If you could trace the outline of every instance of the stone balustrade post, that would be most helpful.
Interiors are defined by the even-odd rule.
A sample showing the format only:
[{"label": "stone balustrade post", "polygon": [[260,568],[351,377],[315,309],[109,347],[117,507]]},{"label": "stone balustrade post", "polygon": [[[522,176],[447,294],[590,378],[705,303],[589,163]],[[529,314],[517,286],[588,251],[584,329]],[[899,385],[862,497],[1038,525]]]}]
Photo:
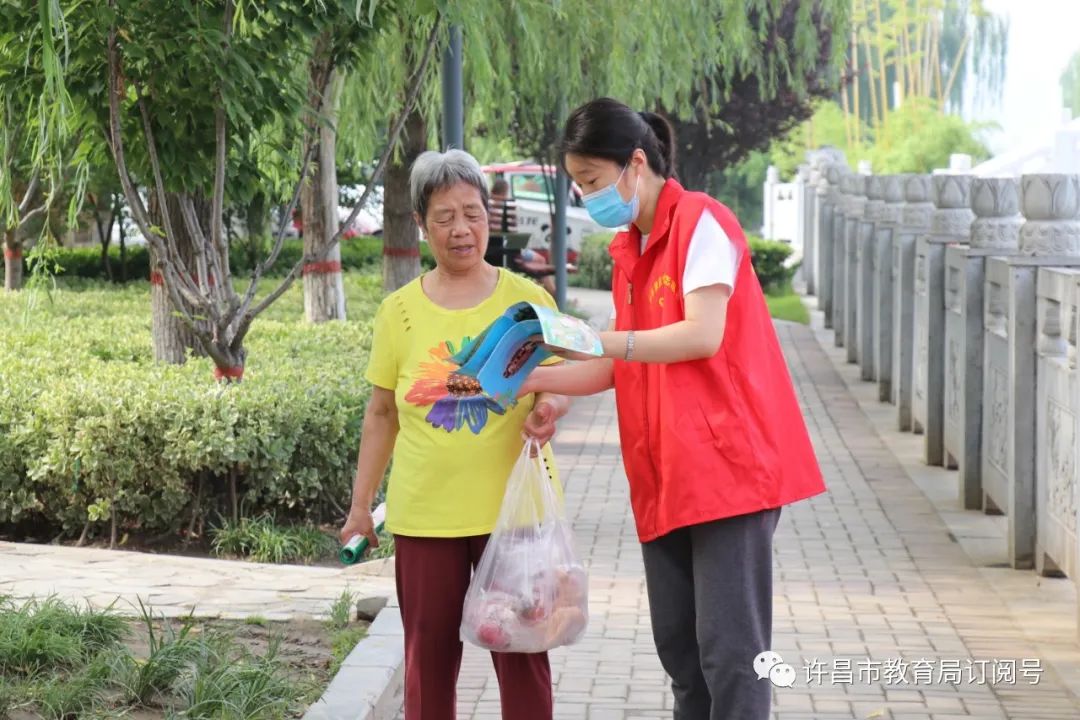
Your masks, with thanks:
[{"label": "stone balustrade post", "polygon": [[959,469],[959,498],[965,509],[981,509],[983,502],[981,476],[984,333],[983,320],[985,269],[987,258],[994,255],[1015,254],[1018,250],[1019,234],[1023,219],[1019,212],[1019,183],[1014,177],[976,178],[972,179],[971,204],[976,218],[972,221],[969,245],[953,245],[946,248],[945,307],[945,403],[943,439],[946,465]]},{"label": "stone balustrade post", "polygon": [[856,194],[862,177],[852,173],[845,168],[840,177],[840,194],[834,224],[833,259],[833,293],[832,316],[836,347],[843,347],[845,343],[847,292],[846,276],[847,256],[847,240],[848,230],[856,205]]},{"label": "stone balustrade post", "polygon": [[843,290],[844,294],[843,315],[843,339],[847,362],[854,364],[858,362],[858,330],[857,323],[858,301],[858,257],[859,239],[867,201],[867,182],[870,176],[859,173],[851,176],[850,185],[852,192],[849,196],[844,233],[844,241]]},{"label": "stone balustrade post", "polygon": [[857,306],[856,310],[857,336],[856,347],[861,379],[865,381],[876,381],[876,372],[874,346],[875,326],[874,301],[877,247],[877,228],[884,219],[885,208],[883,176],[872,175],[867,178],[867,201],[864,208],[864,216],[860,225],[856,253]]},{"label": "stone balustrade post", "polygon": [[900,175],[886,175],[881,177],[883,201],[875,231],[874,279],[872,293],[874,322],[873,345],[874,365],[879,391],[879,401],[890,402],[892,398],[893,334],[893,239],[900,226],[904,204],[904,193]]},{"label": "stone balustrade post", "polygon": [[[1024,175],[1020,182],[1021,205],[1024,221],[1020,229],[1019,254],[987,259],[984,295],[984,344],[982,489],[984,509],[991,512],[1002,512],[1007,516],[1009,561],[1014,568],[1031,568],[1036,564],[1037,504],[1042,489],[1036,470],[1037,425],[1041,419],[1044,435],[1051,416],[1037,407],[1038,389],[1039,337],[1058,334],[1044,318],[1041,323],[1037,311],[1039,268],[1080,267],[1080,176],[1069,174]],[[1051,297],[1044,287],[1044,297]]]},{"label": "stone balustrade post", "polygon": [[[825,301],[826,290],[824,280],[825,273],[824,250],[825,239],[827,235],[825,222],[831,223],[831,210],[826,210],[826,204],[834,202],[829,199],[828,186],[828,168],[832,164],[845,162],[843,153],[837,149],[829,146],[824,146],[810,154],[810,173],[807,190],[807,211],[808,227],[806,231],[807,247],[803,264],[807,294],[818,296],[819,306],[824,312],[828,321],[829,317]],[[828,292],[831,297],[831,287]]]},{"label": "stone balustrade post", "polygon": [[913,428],[916,433],[922,432],[924,436],[924,461],[929,465],[943,465],[945,460],[943,444],[944,388],[944,286],[945,248],[952,243],[967,243],[974,216],[970,207],[971,176],[952,172],[933,175],[935,209],[932,216],[930,232],[916,241],[914,338],[915,345],[913,395]]},{"label": "stone balustrade post", "polygon": [[819,276],[818,291],[825,327],[829,329],[833,328],[834,268],[835,238],[835,227],[838,222],[842,222],[840,211],[841,196],[840,183],[845,165],[838,163],[827,163],[823,168],[817,189],[820,212],[818,226],[818,240],[819,256],[818,260]]},{"label": "stone balustrade post", "polygon": [[912,174],[901,178],[905,200],[901,212],[901,222],[893,240],[892,255],[893,315],[893,363],[892,382],[893,402],[897,408],[898,428],[902,431],[913,430],[912,416],[914,365],[915,250],[917,239],[929,231],[934,205],[932,201],[933,187],[930,175]]}]

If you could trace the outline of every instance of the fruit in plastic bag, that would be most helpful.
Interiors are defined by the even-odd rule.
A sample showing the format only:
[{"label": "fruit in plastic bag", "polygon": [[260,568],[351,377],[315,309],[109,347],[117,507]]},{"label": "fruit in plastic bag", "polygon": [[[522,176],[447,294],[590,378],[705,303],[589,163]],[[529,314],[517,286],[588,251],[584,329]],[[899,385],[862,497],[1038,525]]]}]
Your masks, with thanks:
[{"label": "fruit in plastic bag", "polygon": [[547,623],[547,635],[545,643],[553,647],[569,644],[577,640],[587,625],[587,578],[583,569],[578,567],[557,570],[557,591],[554,609]]},{"label": "fruit in plastic bag", "polygon": [[588,619],[588,578],[574,551],[571,533],[558,495],[539,455],[531,457],[533,445],[531,440],[526,446],[508,483],[498,521],[474,574],[465,600],[461,630],[462,639],[491,651],[529,653],[540,652],[576,642],[583,635]]}]

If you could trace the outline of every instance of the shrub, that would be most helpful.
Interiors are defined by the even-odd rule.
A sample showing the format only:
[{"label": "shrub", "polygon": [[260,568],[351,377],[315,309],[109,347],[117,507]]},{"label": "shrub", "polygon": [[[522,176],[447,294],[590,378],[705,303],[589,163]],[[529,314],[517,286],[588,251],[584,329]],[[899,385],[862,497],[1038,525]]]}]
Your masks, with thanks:
[{"label": "shrub", "polygon": [[[98,246],[58,248],[56,260],[61,269],[56,275],[67,278],[80,278],[98,280],[108,280],[107,276],[102,265],[101,250]],[[119,281],[122,275],[129,281],[144,280],[150,276],[150,261],[148,249],[145,245],[129,245],[126,249],[125,258],[122,265],[119,247],[110,245],[109,256],[114,281]]]},{"label": "shrub", "polygon": [[579,255],[578,273],[570,276],[570,282],[576,286],[595,289],[610,290],[612,281],[613,263],[608,248],[613,237],[612,233],[598,233],[584,237]]},{"label": "shrub", "polygon": [[317,528],[309,525],[285,526],[276,525],[272,517],[265,515],[252,519],[243,516],[238,522],[224,521],[220,527],[211,530],[214,552],[219,555],[250,559],[256,562],[275,563],[310,562],[328,557],[336,549],[336,544],[332,538]]},{"label": "shrub", "polygon": [[751,253],[751,260],[755,271],[763,290],[767,293],[781,291],[790,286],[796,267],[785,264],[793,252],[792,247],[786,243],[778,241],[766,240],[749,234],[747,237]]},{"label": "shrub", "polygon": [[226,387],[211,381],[212,362],[194,357],[181,367],[153,363],[150,351],[149,284],[141,281],[122,288],[99,286],[79,292],[62,289],[39,301],[27,324],[22,323],[23,295],[0,296],[0,320],[7,329],[0,355],[0,479],[0,528],[16,526],[39,535],[60,530],[74,536],[84,529],[159,534],[203,525],[207,517],[273,513],[280,520],[313,520],[329,516],[348,499],[363,413],[371,387],[361,378],[370,344],[370,319],[382,293],[378,276],[352,274],[345,277],[349,322],[309,325],[302,320],[302,290],[298,283],[255,324],[247,342],[249,356],[244,382]]},{"label": "shrub", "polygon": [[[100,247],[58,248],[57,262],[61,268],[57,275],[64,278],[79,278],[93,280],[108,280],[101,259]],[[345,271],[369,271],[381,267],[383,244],[382,238],[362,236],[341,241],[341,263]],[[254,267],[252,259],[263,260],[271,247],[270,238],[250,240],[235,241],[230,247],[230,269],[235,278],[249,277]],[[124,266],[127,282],[146,280],[150,275],[150,257],[146,245],[127,246]],[[269,277],[283,277],[303,255],[302,240],[289,239],[284,242],[279,256],[268,274]],[[121,279],[120,248],[111,245],[109,252],[114,282]],[[427,244],[420,243],[421,263],[426,270],[434,267],[434,259]]]},{"label": "shrub", "polygon": [[[766,292],[779,291],[789,285],[796,269],[785,264],[794,250],[786,243],[765,240],[749,234],[747,238],[751,253],[751,260],[762,287]],[[613,235],[601,233],[588,236],[583,240],[578,275],[571,277],[575,285],[594,289],[611,290],[613,263],[608,250]]]}]

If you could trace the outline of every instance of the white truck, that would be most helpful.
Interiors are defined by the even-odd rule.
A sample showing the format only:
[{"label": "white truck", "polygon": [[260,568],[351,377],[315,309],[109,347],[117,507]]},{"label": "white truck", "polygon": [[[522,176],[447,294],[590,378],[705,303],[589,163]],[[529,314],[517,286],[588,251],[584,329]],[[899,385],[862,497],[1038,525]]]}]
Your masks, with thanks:
[{"label": "white truck", "polygon": [[[516,162],[489,165],[482,168],[491,182],[498,178],[505,179],[509,183],[510,195],[516,205],[517,231],[530,234],[529,246],[546,254],[550,251],[551,226],[554,209],[554,190],[556,169],[552,166],[520,161]],[[572,182],[567,207],[567,244],[569,260],[572,264],[581,248],[582,239],[590,234],[608,231],[593,221],[583,206],[580,189]]]}]

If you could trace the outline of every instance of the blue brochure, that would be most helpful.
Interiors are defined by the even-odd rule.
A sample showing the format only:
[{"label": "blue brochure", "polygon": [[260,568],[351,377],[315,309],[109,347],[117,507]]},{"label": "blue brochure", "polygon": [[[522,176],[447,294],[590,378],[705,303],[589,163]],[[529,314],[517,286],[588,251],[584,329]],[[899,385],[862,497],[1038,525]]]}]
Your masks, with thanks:
[{"label": "blue brochure", "polygon": [[601,341],[597,332],[583,320],[557,312],[545,306],[528,303],[519,303],[512,306],[450,360],[460,366],[457,374],[476,378],[483,392],[504,410],[513,404],[521,385],[533,369],[553,354],[551,348],[570,351],[597,357],[603,354]]}]

